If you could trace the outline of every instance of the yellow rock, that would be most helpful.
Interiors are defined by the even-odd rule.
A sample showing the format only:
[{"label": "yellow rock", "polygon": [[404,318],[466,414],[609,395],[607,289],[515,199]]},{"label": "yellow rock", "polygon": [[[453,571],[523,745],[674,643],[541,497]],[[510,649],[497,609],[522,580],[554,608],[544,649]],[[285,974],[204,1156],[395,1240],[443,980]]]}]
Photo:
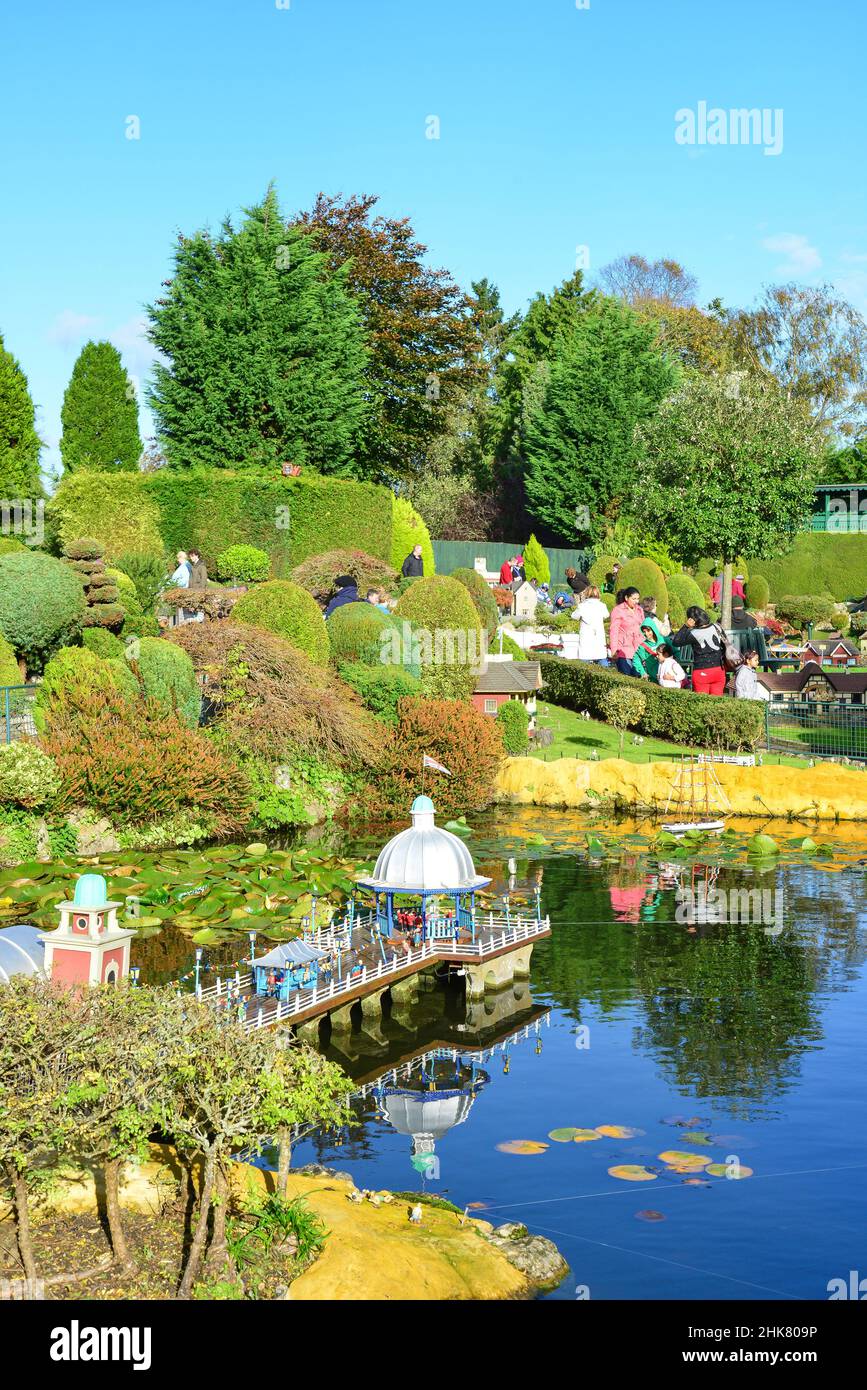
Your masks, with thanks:
[{"label": "yellow rock", "polygon": [[[654,809],[662,812],[669,794],[673,772],[672,760],[638,763],[609,758],[598,762],[566,758],[550,762],[531,757],[507,759],[499,774],[497,788],[500,799],[514,803],[575,808],[598,806],[600,798],[624,810]],[[732,807],[732,815],[743,817],[771,816],[789,819],[867,820],[867,773],[838,765],[797,768],[781,766],[744,767],[717,763],[715,770]]]}]

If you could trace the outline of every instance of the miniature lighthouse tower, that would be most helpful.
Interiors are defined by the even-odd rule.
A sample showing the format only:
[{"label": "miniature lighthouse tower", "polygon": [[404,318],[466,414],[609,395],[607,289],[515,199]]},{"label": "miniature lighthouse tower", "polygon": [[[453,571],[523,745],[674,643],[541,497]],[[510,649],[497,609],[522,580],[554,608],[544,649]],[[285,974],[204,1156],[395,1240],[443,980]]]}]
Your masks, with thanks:
[{"label": "miniature lighthouse tower", "polygon": [[77,880],[72,901],[59,904],[60,925],[56,930],[40,935],[45,947],[44,968],[48,978],[74,988],[88,985],[115,984],[128,975],[131,939],[137,932],[117,925],[117,913],[120,902],[106,901],[107,886],[104,878],[96,874],[84,874]]}]

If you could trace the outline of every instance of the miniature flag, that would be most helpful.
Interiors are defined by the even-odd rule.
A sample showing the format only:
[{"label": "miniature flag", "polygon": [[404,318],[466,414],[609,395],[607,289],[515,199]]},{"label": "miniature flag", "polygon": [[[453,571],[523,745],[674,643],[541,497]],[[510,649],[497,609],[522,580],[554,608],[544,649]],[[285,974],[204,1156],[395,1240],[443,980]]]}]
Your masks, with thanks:
[{"label": "miniature flag", "polygon": [[449,776],[452,775],[449,769],[448,769],[425,753],[423,756],[423,767],[439,771]]}]

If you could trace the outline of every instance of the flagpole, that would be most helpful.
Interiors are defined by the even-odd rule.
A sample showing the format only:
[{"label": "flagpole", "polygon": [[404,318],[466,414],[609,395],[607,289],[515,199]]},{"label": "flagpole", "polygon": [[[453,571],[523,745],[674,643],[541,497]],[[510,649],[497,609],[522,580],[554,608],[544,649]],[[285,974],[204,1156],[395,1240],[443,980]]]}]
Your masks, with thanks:
[{"label": "flagpole", "polygon": [[422,756],[421,784],[421,794],[424,795],[425,789],[425,764],[424,753]]}]

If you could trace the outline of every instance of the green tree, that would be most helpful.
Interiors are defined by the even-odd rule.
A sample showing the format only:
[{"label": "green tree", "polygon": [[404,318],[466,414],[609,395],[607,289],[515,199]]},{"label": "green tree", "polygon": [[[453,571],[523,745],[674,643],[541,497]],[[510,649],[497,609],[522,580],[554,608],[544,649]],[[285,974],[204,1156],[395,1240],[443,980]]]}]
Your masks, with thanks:
[{"label": "green tree", "polygon": [[143,448],[138,426],[138,406],[133,386],[123,368],[119,352],[110,342],[91,342],[86,344],[77,358],[64,398],[61,417],[63,428],[60,446],[64,469],[68,472],[86,468],[102,470],[120,469],[135,470]]},{"label": "green tree", "polygon": [[156,365],[149,400],[157,416],[159,439],[171,466],[256,467],[274,469],[287,462],[333,475],[363,476],[359,450],[368,409],[365,394],[366,351],[361,313],[347,290],[347,269],[330,270],[326,251],[316,251],[311,234],[285,223],[273,187],[260,205],[247,210],[237,231],[227,219],[216,237],[205,231],[178,238],[174,273],[163,296],[149,310],[151,339],[166,360]]},{"label": "green tree", "polygon": [[518,432],[517,448],[524,460],[527,506],[531,514],[562,539],[574,544],[576,534],[588,536],[592,520],[627,489],[637,460],[636,425],[650,418],[677,380],[676,368],[655,347],[655,331],[624,304],[601,298],[576,318],[569,333],[555,341],[551,363],[543,365],[525,387],[524,416]]},{"label": "green tree", "polygon": [[41,498],[42,492],[39,467],[40,440],[35,429],[35,408],[29,392],[27,380],[16,359],[4,347],[2,336],[0,336],[0,500]]},{"label": "green tree", "polygon": [[758,377],[743,373],[721,376],[693,373],[686,377],[680,390],[665,402],[656,416],[641,427],[643,457],[638,470],[630,504],[633,514],[654,517],[660,536],[688,561],[709,553],[722,555],[724,565],[722,624],[730,627],[732,567],[739,554],[768,558],[787,548],[808,519],[821,458],[821,444],[804,403],[790,397],[768,374]]}]

